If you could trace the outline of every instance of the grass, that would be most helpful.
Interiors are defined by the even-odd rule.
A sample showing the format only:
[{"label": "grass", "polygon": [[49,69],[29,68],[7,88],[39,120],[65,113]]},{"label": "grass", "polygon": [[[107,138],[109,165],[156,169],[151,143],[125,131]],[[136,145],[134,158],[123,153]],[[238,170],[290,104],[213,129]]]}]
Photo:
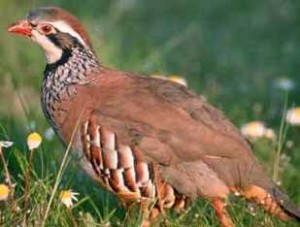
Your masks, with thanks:
[{"label": "grass", "polygon": [[[299,11],[300,3],[293,1],[278,1],[271,0],[256,2],[234,0],[170,1],[123,0],[115,1],[107,1],[85,0],[84,5],[74,0],[55,0],[50,3],[59,5],[75,13],[87,27],[91,34],[95,49],[104,65],[145,74],[177,74],[186,78],[191,89],[205,96],[213,104],[221,108],[237,126],[252,120],[264,121],[280,135],[278,147],[266,140],[253,141],[253,149],[271,176],[278,178],[282,187],[296,204],[300,205],[300,184],[299,165],[300,159],[299,128],[290,126],[286,133],[282,123],[284,109],[299,105],[300,91],[299,87],[300,43]],[[42,115],[39,103],[39,92],[44,64],[42,53],[36,46],[28,41],[8,35],[4,30],[7,25],[24,16],[29,8],[49,3],[49,1],[38,1],[20,2],[16,0],[1,0],[0,5],[0,49],[0,104],[0,140],[14,140],[14,146],[3,151],[10,175],[15,186],[14,201],[18,210],[13,210],[12,201],[0,202],[0,226],[15,226],[21,223],[25,215],[29,226],[39,226],[47,216],[45,226],[74,226],[74,220],[78,226],[104,226],[113,225],[136,226],[139,222],[139,213],[135,210],[128,216],[119,203],[110,193],[103,191],[78,168],[77,160],[68,155],[62,173],[60,169],[66,150],[55,136],[52,140],[44,139],[42,146],[34,151],[30,173],[29,201],[28,209],[24,209],[25,190],[24,185],[25,177],[29,164],[26,137],[30,131],[35,130],[42,134],[49,126]],[[229,201],[229,211],[237,226],[297,226],[294,222],[284,223],[264,213],[261,209],[254,206],[255,216],[251,214],[249,205],[240,198],[232,197]],[[200,199],[194,203],[186,213],[178,215],[170,211],[168,215],[172,226],[219,226],[213,211],[207,202]],[[59,191],[70,188],[80,193],[79,200],[71,210],[66,208],[59,200]],[[286,93],[274,87],[274,80],[284,76],[296,82],[296,88],[289,93],[289,99],[286,101]],[[0,183],[5,181],[5,171],[0,171]],[[277,169],[273,175],[274,163]],[[45,215],[48,206],[49,214]],[[4,169],[2,161],[0,169]]]}]

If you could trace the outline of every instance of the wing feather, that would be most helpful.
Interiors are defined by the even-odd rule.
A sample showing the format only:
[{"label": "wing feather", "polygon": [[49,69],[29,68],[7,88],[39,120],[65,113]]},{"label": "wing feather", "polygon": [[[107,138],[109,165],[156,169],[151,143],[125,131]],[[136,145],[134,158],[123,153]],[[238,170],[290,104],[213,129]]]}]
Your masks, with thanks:
[{"label": "wing feather", "polygon": [[[150,162],[154,162],[163,166],[168,166],[201,160],[220,176],[228,184],[237,184],[247,186],[249,182],[268,182],[263,169],[256,159],[247,143],[239,132],[221,111],[210,105],[200,97],[183,86],[175,83],[159,79],[142,77],[115,71],[107,70],[89,81],[88,86],[83,86],[79,92],[85,93],[91,101],[90,108],[94,109],[92,113],[100,124],[114,132],[123,143],[132,146],[138,146],[143,153],[143,157]],[[242,182],[241,175],[245,175],[246,182]]]}]

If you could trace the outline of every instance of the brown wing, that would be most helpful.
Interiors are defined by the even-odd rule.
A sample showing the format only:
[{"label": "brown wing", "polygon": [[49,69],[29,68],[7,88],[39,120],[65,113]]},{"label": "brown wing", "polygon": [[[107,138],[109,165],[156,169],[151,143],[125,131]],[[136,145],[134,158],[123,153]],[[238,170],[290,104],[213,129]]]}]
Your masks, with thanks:
[{"label": "brown wing", "polygon": [[[177,165],[179,169],[183,166],[187,173],[183,173],[182,178],[189,176],[191,182],[193,178],[193,172],[197,171],[197,166],[207,166],[210,172],[214,171],[221,180],[231,187],[245,188],[254,183],[265,187],[270,187],[270,183],[263,170],[256,160],[249,147],[240,134],[230,122],[220,111],[208,104],[202,99],[182,86],[168,81],[135,76],[106,69],[102,74],[94,77],[83,86],[78,88],[78,93],[84,93],[82,102],[89,102],[84,104],[89,109],[100,124],[117,134],[119,142],[133,146],[137,145],[143,153],[145,160],[160,164],[164,173],[177,172],[172,170]],[[168,181],[175,184],[181,176],[169,174]],[[79,100],[76,105],[81,105]],[[204,171],[204,175],[209,172]]]}]

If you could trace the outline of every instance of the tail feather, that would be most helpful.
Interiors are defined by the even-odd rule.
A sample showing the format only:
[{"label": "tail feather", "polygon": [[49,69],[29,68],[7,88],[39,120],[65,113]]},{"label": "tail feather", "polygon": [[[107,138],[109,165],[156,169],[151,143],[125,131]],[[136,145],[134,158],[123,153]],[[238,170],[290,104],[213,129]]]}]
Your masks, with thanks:
[{"label": "tail feather", "polygon": [[281,191],[275,186],[271,189],[273,190],[268,191],[258,186],[256,186],[252,185],[251,187],[242,193],[242,194],[245,198],[253,200],[259,204],[268,212],[279,217],[279,218],[283,220],[287,220],[291,218],[293,218],[299,222],[300,222],[300,210],[296,205],[291,202],[288,196]]},{"label": "tail feather", "polygon": [[292,202],[291,201],[288,196],[281,191],[276,186],[274,189],[273,187],[272,194],[273,198],[275,199],[277,203],[283,211],[284,211],[290,216],[294,218],[299,222],[300,222],[300,209]]}]

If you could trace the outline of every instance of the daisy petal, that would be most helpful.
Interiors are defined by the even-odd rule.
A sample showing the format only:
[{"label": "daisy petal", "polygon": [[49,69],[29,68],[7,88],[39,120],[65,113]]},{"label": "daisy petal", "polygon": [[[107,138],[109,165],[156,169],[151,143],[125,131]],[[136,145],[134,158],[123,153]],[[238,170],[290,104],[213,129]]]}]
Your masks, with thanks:
[{"label": "daisy petal", "polygon": [[12,146],[13,144],[13,142],[11,141],[0,141],[0,147],[2,147],[7,148]]}]

